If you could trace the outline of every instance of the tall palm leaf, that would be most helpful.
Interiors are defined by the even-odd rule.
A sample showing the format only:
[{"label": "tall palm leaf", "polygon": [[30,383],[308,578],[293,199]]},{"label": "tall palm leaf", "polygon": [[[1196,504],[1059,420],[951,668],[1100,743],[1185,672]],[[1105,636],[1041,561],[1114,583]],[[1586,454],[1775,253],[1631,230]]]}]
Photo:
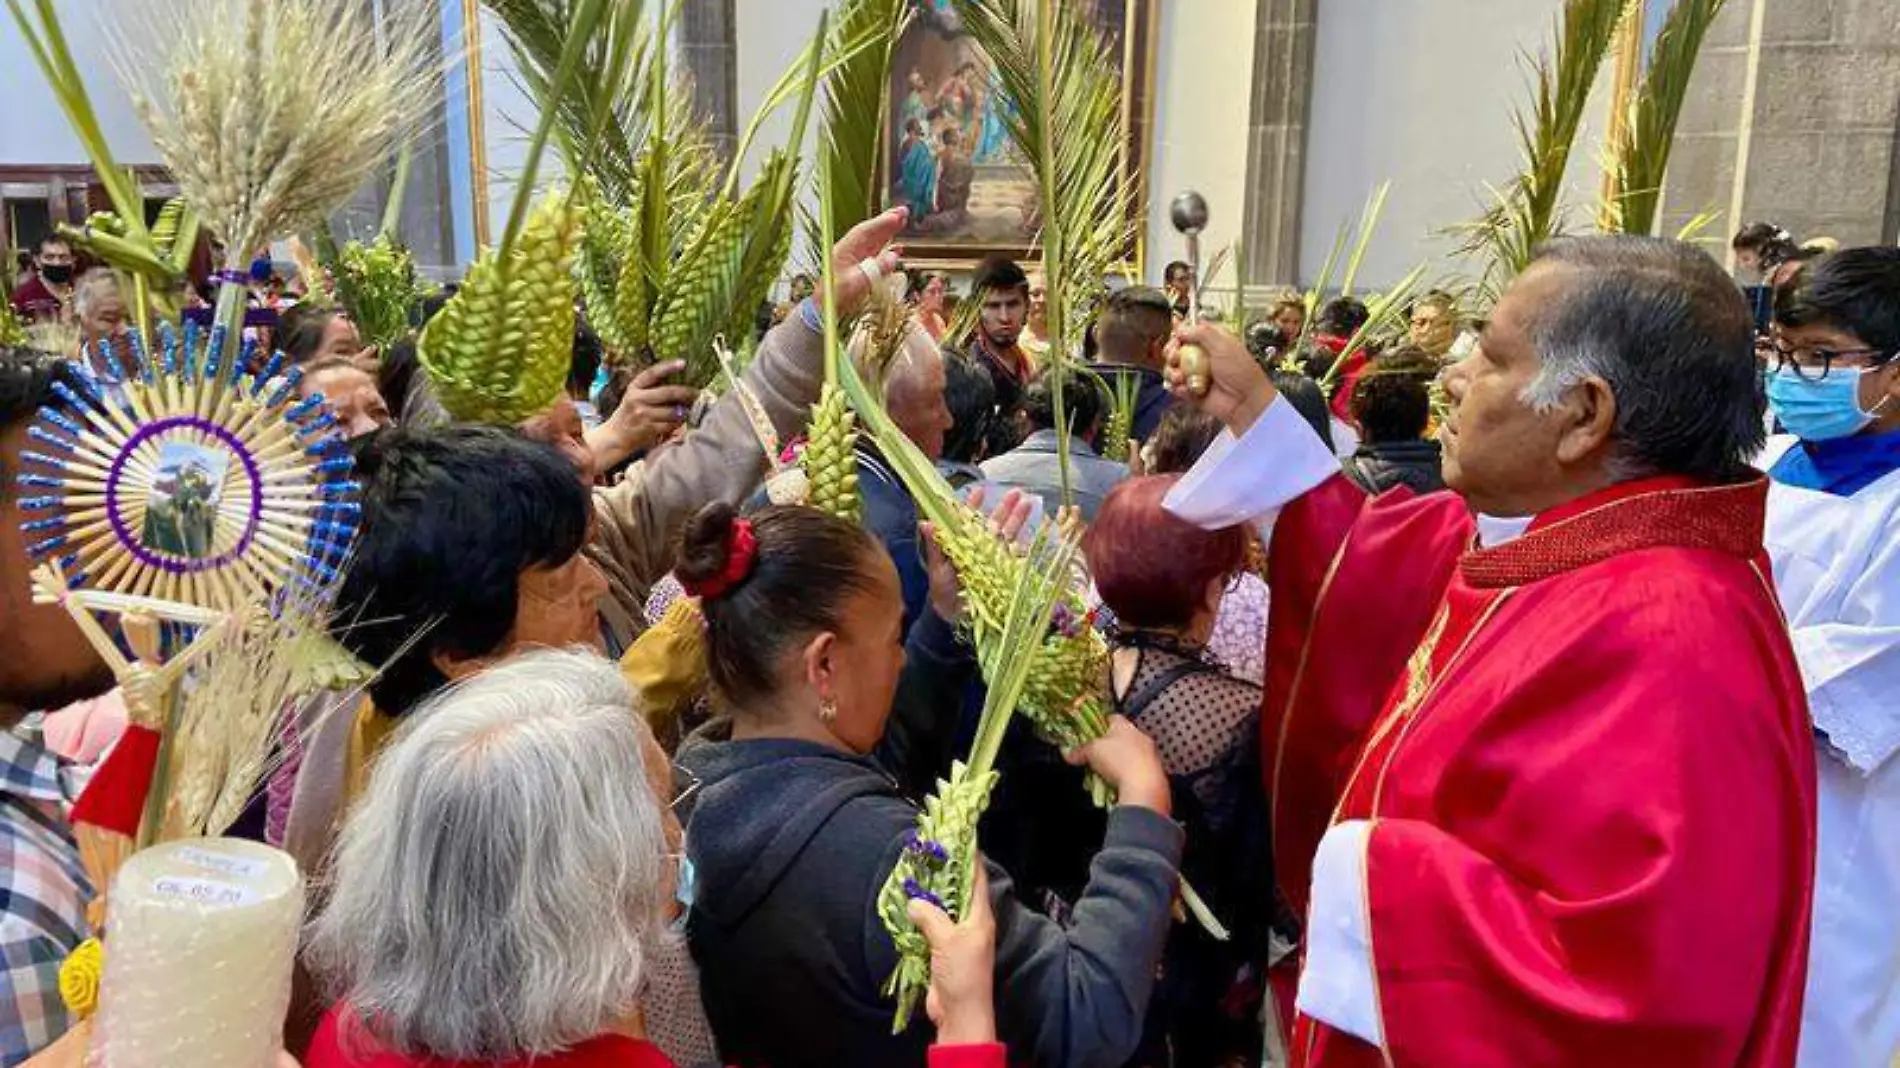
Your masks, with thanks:
[{"label": "tall palm leaf", "polygon": [[1676,128],[1703,40],[1727,0],[1678,0],[1668,15],[1653,50],[1641,84],[1615,142],[1609,148],[1609,187],[1600,212],[1603,230],[1647,235],[1656,227],[1662,189]]},{"label": "tall palm leaf", "polygon": [[911,0],[848,0],[838,15],[832,47],[835,52],[848,51],[851,43],[869,37],[870,45],[857,50],[849,61],[837,64],[826,79],[821,114],[824,134],[820,151],[824,163],[820,172],[833,210],[841,220],[861,220],[876,214],[880,201],[876,178],[886,119],[890,109],[890,65],[895,46],[913,16]]},{"label": "tall palm leaf", "polygon": [[[1046,319],[1056,423],[1059,433],[1068,433],[1061,390],[1081,319],[1077,311],[1090,305],[1111,265],[1124,256],[1133,238],[1132,209],[1139,187],[1128,169],[1119,66],[1090,18],[1094,5],[1086,0],[955,0],[970,34],[988,55],[1008,104],[1003,124],[1034,175],[1039,196],[1042,266],[1047,288]],[[1064,500],[1070,497],[1067,441],[1057,450]]]},{"label": "tall palm leaf", "polygon": [[612,0],[575,60],[578,75],[557,92],[556,74],[582,0],[484,0],[498,17],[525,93],[541,108],[555,110],[555,137],[572,172],[592,175],[609,201],[621,205],[632,201],[638,150],[652,112],[646,110],[649,67],[664,63],[663,48],[656,49],[657,26],[642,0]]},{"label": "tall palm leaf", "polygon": [[1531,62],[1534,95],[1528,112],[1520,110],[1512,115],[1525,167],[1504,189],[1486,214],[1462,228],[1465,240],[1459,252],[1478,256],[1484,263],[1481,287],[1491,298],[1527,264],[1535,246],[1559,231],[1561,190],[1573,147],[1598,73],[1634,0],[1566,0],[1552,49]]},{"label": "tall palm leaf", "polygon": [[172,236],[183,239],[184,257],[172,255],[178,243],[162,249],[145,223],[142,193],[134,174],[115,162],[56,12],[54,0],[4,0],[25,43],[79,141],[111,203],[117,224],[110,228],[89,226],[80,230],[61,224],[61,233],[132,279],[134,290],[134,312],[139,325],[149,328],[155,302],[162,315],[171,313],[171,292],[184,282],[184,263],[196,241],[199,223],[196,211],[185,211]]}]

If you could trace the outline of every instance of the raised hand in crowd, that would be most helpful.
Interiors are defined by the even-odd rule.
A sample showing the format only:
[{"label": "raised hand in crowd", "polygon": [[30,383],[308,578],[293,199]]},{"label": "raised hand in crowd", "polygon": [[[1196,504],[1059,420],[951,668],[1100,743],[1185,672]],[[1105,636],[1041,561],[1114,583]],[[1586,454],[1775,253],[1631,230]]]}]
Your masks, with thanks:
[{"label": "raised hand in crowd", "polygon": [[635,375],[615,410],[600,426],[587,433],[587,445],[595,453],[597,469],[604,471],[631,457],[651,449],[668,439],[685,421],[699,395],[698,390],[683,385],[667,384],[666,380],[685,369],[684,361],[672,360],[647,367]]},{"label": "raised hand in crowd", "polygon": [[896,207],[852,227],[834,246],[831,254],[834,277],[834,293],[840,317],[855,313],[869,295],[874,281],[861,266],[866,260],[874,260],[880,278],[889,276],[899,269],[902,249],[891,243],[909,222],[908,208]]},{"label": "raised hand in crowd", "polygon": [[1123,715],[1110,716],[1108,732],[1093,742],[1064,754],[1065,760],[1072,765],[1087,767],[1116,790],[1118,804],[1145,807],[1165,816],[1171,814],[1171,787],[1154,741]]},{"label": "raised hand in crowd", "polygon": [[[1275,398],[1276,392],[1268,376],[1241,339],[1216,323],[1179,324],[1167,349],[1165,374],[1170,390],[1180,399],[1221,420],[1226,427],[1237,435],[1243,433]],[[1186,345],[1198,346],[1206,357],[1209,388],[1205,394],[1198,395],[1188,387],[1186,370],[1182,365],[1181,350]]]},{"label": "raised hand in crowd", "polygon": [[[925,560],[930,583],[930,596],[933,609],[945,620],[953,623],[960,621],[962,612],[959,583],[954,569],[936,541],[933,524],[921,523],[918,528],[925,550]],[[1007,543],[1015,543],[1033,514],[1033,499],[1019,490],[1009,490],[989,513],[991,533]],[[980,512],[984,511],[985,491],[981,485],[972,488],[965,499],[968,504]]]}]

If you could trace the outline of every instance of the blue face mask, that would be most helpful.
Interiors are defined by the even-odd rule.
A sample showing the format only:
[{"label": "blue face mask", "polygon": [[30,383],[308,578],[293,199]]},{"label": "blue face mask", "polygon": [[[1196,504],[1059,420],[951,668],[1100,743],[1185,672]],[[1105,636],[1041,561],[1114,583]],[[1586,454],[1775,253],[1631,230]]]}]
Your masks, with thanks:
[{"label": "blue face mask", "polygon": [[1861,379],[1870,369],[1837,368],[1819,381],[1803,380],[1790,367],[1768,374],[1766,381],[1768,400],[1774,413],[1786,429],[1804,441],[1815,442],[1839,439],[1857,434],[1872,422],[1876,416],[1860,408],[1859,391]]},{"label": "blue face mask", "polygon": [[689,910],[693,904],[696,887],[696,873],[691,858],[682,854],[678,862],[678,871],[676,881],[676,899],[683,909]]}]

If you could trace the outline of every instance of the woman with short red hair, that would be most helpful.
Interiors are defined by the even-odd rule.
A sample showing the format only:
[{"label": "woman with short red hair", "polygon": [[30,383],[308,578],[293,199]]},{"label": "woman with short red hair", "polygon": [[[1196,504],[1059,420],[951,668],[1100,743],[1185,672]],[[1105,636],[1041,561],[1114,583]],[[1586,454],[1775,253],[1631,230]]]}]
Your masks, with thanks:
[{"label": "woman with short red hair", "polygon": [[1231,675],[1205,654],[1221,600],[1245,566],[1249,535],[1240,527],[1206,532],[1171,515],[1161,504],[1179,476],[1130,478],[1111,491],[1082,545],[1100,598],[1117,621],[1111,633],[1112,686],[1117,710],[1154,739],[1171,782],[1175,816],[1188,830],[1182,873],[1235,936],[1221,943],[1195,925],[1177,925],[1171,935],[1144,1042],[1144,1053],[1167,1042],[1178,1064],[1220,1064],[1237,1055],[1259,1062],[1258,987],[1243,992],[1236,976],[1264,974],[1276,909],[1258,764],[1259,687]]}]

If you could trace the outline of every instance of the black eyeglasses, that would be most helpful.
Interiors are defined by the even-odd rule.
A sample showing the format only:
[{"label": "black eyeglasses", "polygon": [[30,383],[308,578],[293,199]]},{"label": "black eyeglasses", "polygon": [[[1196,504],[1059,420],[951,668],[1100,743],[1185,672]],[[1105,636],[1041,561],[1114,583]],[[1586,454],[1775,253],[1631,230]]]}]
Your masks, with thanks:
[{"label": "black eyeglasses", "polygon": [[1791,369],[1800,379],[1817,382],[1825,379],[1836,366],[1852,369],[1881,367],[1895,357],[1896,353],[1869,348],[1839,350],[1808,346],[1791,346],[1777,340],[1772,343],[1772,356],[1769,366],[1770,371],[1778,372],[1785,367]]}]

